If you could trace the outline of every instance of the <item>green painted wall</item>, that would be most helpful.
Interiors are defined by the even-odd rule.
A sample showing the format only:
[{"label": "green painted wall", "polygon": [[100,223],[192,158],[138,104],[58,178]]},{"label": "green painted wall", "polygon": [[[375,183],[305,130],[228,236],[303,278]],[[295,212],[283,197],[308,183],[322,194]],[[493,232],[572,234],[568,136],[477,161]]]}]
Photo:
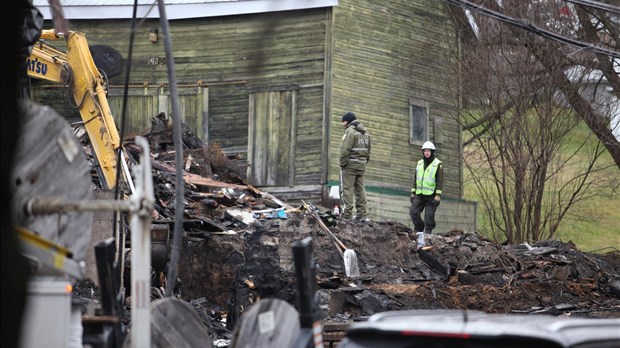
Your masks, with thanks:
[{"label": "green painted wall", "polygon": [[[322,161],[323,147],[323,101],[326,22],[330,8],[170,21],[170,26],[179,94],[183,94],[181,101],[184,121],[202,138],[243,156],[247,156],[248,136],[248,116],[249,94],[271,91],[295,91],[296,101],[295,121],[296,125],[295,171],[292,185],[320,184],[323,171]],[[126,122],[128,134],[141,131],[150,126],[150,120],[158,110],[170,110],[167,98],[168,88],[164,88],[168,81],[162,29],[155,44],[148,39],[151,28],[159,28],[159,20],[145,20],[136,31],[131,62],[129,113],[131,119]],[[121,98],[126,71],[130,38],[130,20],[73,20],[71,30],[85,32],[89,45],[108,45],[119,51],[123,57],[123,69],[119,75],[110,78],[110,103],[115,117],[120,126]],[[35,99],[59,109],[68,119],[79,120],[79,114],[70,110],[58,86],[42,89],[39,82],[35,88]],[[55,42],[55,46],[63,47],[63,42]]]},{"label": "green painted wall", "polygon": [[[445,178],[444,195],[456,198],[462,197],[461,178],[460,134],[457,119],[458,95],[446,88],[447,78],[455,87],[458,82],[456,78],[451,78],[442,71],[442,65],[457,63],[447,55],[457,43],[455,31],[441,1],[421,0],[341,0],[333,15],[333,87],[331,116],[329,181],[338,181],[337,158],[342,134],[341,115],[348,110],[354,111],[373,137],[372,154],[367,170],[366,181],[369,186],[389,186],[403,190],[410,188],[415,165],[421,157],[420,144],[409,144],[409,102],[412,97],[427,104],[430,118],[431,140],[435,142],[438,149],[436,154],[444,163]],[[435,124],[441,127],[441,132],[435,132]]]},{"label": "green painted wall", "polygon": [[[275,187],[270,191],[284,198],[315,200],[320,198],[322,185],[335,183],[338,179],[337,155],[343,131],[340,120],[342,113],[353,110],[373,136],[373,152],[366,177],[371,217],[408,223],[408,192],[416,162],[421,158],[420,144],[409,144],[409,103],[412,98],[429,106],[431,138],[438,146],[437,155],[444,162],[446,182],[444,190],[447,200],[438,213],[438,229],[450,230],[460,223],[464,230],[475,229],[475,204],[462,201],[460,131],[455,117],[458,106],[457,79],[445,74],[443,66],[457,63],[447,55],[457,44],[456,34],[442,2],[430,0],[340,0],[338,7],[332,8],[170,21],[176,72],[185,120],[198,135],[227,149],[247,156],[249,101],[250,94],[272,91],[295,91],[294,130],[294,174],[291,186]],[[149,30],[160,27],[157,20],[145,20],[136,31],[130,79],[130,131],[139,131],[149,126],[155,111],[168,110],[166,61],[161,28],[156,44],[149,41]],[[122,73],[110,79],[111,89],[110,97],[116,119],[120,117],[120,101],[127,63],[130,20],[72,20],[72,29],[86,33],[90,45],[110,45],[124,56]],[[66,105],[59,87],[41,88],[41,83],[35,83],[35,96],[45,104],[51,104],[70,119],[79,119]]]}]

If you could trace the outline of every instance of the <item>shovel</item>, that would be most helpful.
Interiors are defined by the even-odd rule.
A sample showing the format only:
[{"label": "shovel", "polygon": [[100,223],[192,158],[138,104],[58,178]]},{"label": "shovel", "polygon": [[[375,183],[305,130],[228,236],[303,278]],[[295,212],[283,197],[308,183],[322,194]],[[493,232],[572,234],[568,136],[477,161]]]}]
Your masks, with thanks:
[{"label": "shovel", "polygon": [[320,217],[317,213],[315,207],[311,207],[302,200],[302,202],[307,211],[313,216],[323,231],[325,231],[334,243],[338,251],[343,258],[345,267],[345,273],[347,277],[354,278],[359,277],[360,275],[359,267],[357,257],[355,251],[346,247],[331,231],[324,223]]}]

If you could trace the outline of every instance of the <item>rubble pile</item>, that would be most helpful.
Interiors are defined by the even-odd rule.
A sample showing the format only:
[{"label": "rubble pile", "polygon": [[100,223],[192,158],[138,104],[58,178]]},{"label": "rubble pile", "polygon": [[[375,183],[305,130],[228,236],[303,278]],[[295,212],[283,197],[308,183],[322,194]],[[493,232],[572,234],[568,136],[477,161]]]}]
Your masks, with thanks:
[{"label": "rubble pile", "polygon": [[320,231],[313,219],[300,213],[281,221],[257,222],[254,226],[236,237],[215,235],[200,241],[188,241],[180,276],[184,285],[181,292],[188,300],[203,297],[215,302],[210,304],[233,316],[229,323],[260,298],[279,298],[294,304],[295,278],[291,263],[290,248],[293,241],[309,236],[313,238],[317,280],[322,316],[328,322],[353,321],[385,310],[424,309],[459,309],[480,310],[491,313],[539,313],[572,315],[592,317],[620,317],[620,253],[614,252],[605,255],[580,253],[571,243],[543,242],[535,244],[529,249],[525,246],[501,246],[477,234],[454,231],[445,235],[428,236],[430,250],[416,250],[412,232],[404,225],[386,222],[372,222],[368,224],[339,222],[332,229],[345,244],[357,253],[361,276],[354,279],[345,276],[343,259],[327,236]]},{"label": "rubble pile", "polygon": [[[414,232],[405,225],[388,221],[357,222],[333,220],[326,209],[318,208],[331,230],[347,247],[355,251],[360,266],[360,277],[346,278],[343,258],[330,238],[299,202],[284,202],[244,183],[245,166],[237,155],[226,155],[216,147],[208,148],[186,129],[183,137],[185,145],[185,208],[183,226],[184,235],[176,291],[177,296],[191,304],[215,339],[229,339],[235,324],[247,309],[262,298],[278,298],[295,305],[296,282],[291,247],[294,241],[312,236],[320,314],[326,323],[348,323],[382,311],[413,309],[448,309],[479,310],[491,313],[540,313],[594,317],[620,317],[620,251],[614,250],[605,254],[582,253],[571,243],[551,241],[519,245],[501,245],[474,233],[455,231],[441,235],[427,235],[427,248],[417,250]],[[175,200],[174,154],[165,135],[169,127],[146,135],[151,143],[157,214],[153,224],[173,224]],[[163,272],[153,279],[165,279]],[[157,281],[154,287],[165,285]]]}]

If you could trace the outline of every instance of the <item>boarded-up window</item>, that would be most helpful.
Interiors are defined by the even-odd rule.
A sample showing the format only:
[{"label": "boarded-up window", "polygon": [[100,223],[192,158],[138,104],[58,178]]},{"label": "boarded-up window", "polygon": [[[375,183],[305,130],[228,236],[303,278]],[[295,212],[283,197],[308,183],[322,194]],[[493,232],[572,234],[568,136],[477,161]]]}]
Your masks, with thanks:
[{"label": "boarded-up window", "polygon": [[[169,119],[172,126],[172,108],[171,99],[167,89],[157,88],[143,88],[130,88],[127,100],[127,105],[125,127],[126,134],[138,133],[142,133],[151,128],[151,120],[160,112],[164,112]],[[208,110],[208,88],[202,87],[194,87],[192,88],[179,88],[178,93],[178,99],[182,120],[197,137],[206,140],[207,131],[206,114],[206,110]],[[108,98],[108,102],[119,132],[121,127],[122,104],[123,98],[123,90],[117,89],[109,90]]]},{"label": "boarded-up window", "polygon": [[[151,124],[151,118],[157,115],[158,107],[157,95],[141,95],[129,95],[127,99],[127,106],[125,120],[125,132],[131,134],[140,133],[149,128]],[[122,95],[108,95],[108,102],[119,132],[121,131],[122,104],[123,100]]]},{"label": "boarded-up window", "polygon": [[409,108],[409,122],[410,126],[409,137],[409,143],[412,144],[421,145],[425,141],[429,140],[429,124],[428,111],[426,106],[419,105],[423,103],[410,103]]},{"label": "boarded-up window", "polygon": [[248,158],[249,163],[247,177],[249,183],[256,186],[288,186],[293,184],[294,164],[294,157],[293,153],[294,145],[294,119],[293,115],[294,105],[294,91],[274,91],[270,92],[250,93],[249,98]]}]

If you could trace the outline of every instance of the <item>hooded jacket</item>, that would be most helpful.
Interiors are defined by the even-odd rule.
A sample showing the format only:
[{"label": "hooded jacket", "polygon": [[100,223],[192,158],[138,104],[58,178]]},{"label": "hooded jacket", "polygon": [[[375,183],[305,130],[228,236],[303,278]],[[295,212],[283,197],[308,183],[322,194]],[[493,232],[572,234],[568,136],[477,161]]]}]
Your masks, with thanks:
[{"label": "hooded jacket", "polygon": [[357,121],[349,123],[342,138],[342,143],[340,149],[340,157],[339,164],[341,168],[345,168],[350,165],[355,165],[359,164],[365,166],[370,159],[371,147],[371,139],[370,135],[361,123]]}]

